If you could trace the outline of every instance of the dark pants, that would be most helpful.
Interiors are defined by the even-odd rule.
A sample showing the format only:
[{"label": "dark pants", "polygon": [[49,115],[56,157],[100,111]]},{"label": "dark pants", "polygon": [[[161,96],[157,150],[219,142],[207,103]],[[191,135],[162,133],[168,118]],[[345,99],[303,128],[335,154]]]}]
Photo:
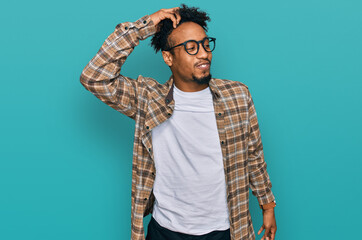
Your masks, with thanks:
[{"label": "dark pants", "polygon": [[230,240],[230,229],[224,230],[218,230],[202,235],[190,235],[182,233],[172,231],[159,225],[155,219],[151,216],[151,219],[148,225],[147,235],[146,236],[146,240]]}]

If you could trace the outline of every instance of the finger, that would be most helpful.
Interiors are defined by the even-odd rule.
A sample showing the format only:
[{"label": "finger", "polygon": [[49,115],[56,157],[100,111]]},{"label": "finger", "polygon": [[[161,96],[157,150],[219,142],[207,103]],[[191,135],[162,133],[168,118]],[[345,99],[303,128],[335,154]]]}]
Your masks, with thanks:
[{"label": "finger", "polygon": [[176,13],[175,14],[177,21],[177,23],[178,25],[181,19],[181,17],[179,13],[178,12]]},{"label": "finger", "polygon": [[265,231],[264,235],[266,238],[266,240],[270,240],[269,237],[270,232],[270,228],[266,228]]},{"label": "finger", "polygon": [[264,225],[262,225],[258,232],[258,235],[263,231],[264,227]]},{"label": "finger", "polygon": [[176,17],[176,22],[178,25],[179,21],[180,23],[181,17],[178,11],[180,8],[181,7],[174,7],[176,8],[166,9],[168,12],[173,13]]},{"label": "finger", "polygon": [[277,229],[273,228],[271,230],[271,240],[274,240],[275,238],[276,230]]},{"label": "finger", "polygon": [[177,25],[175,16],[174,15],[174,14],[169,13],[165,13],[165,18],[168,18],[173,21],[173,26],[175,29]]},{"label": "finger", "polygon": [[271,240],[275,240],[275,232],[272,232],[271,236]]},{"label": "finger", "polygon": [[174,12],[179,9],[181,8],[179,7],[173,7],[175,8],[163,9],[166,11],[170,12]]}]

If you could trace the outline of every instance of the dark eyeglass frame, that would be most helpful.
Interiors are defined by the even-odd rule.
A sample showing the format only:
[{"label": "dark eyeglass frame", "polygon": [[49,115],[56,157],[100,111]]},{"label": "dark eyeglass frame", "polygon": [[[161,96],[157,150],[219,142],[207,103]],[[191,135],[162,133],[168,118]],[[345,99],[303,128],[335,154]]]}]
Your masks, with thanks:
[{"label": "dark eyeglass frame", "polygon": [[[205,37],[205,38],[199,41],[193,40],[188,40],[182,43],[172,47],[164,50],[165,51],[169,51],[174,48],[183,45],[186,52],[190,55],[195,55],[199,52],[200,44],[200,42],[206,52],[211,52],[215,49],[216,45],[216,38],[212,37]],[[196,53],[192,54],[187,51],[186,46],[188,42],[195,42],[197,45],[197,49]],[[210,51],[206,50],[204,44],[206,40],[212,41],[214,42],[214,46],[212,50]]]}]

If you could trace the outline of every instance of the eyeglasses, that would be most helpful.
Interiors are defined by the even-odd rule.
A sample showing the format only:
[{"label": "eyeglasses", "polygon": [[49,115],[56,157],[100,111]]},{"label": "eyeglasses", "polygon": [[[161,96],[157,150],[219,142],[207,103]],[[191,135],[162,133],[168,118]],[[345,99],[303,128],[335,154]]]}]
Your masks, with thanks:
[{"label": "eyeglasses", "polygon": [[169,51],[174,48],[180,46],[184,46],[186,52],[191,55],[195,55],[198,53],[199,49],[199,44],[201,43],[206,52],[212,52],[215,48],[215,46],[216,38],[210,37],[205,37],[205,38],[199,41],[193,40],[189,40],[177,45],[167,49],[164,51]]}]

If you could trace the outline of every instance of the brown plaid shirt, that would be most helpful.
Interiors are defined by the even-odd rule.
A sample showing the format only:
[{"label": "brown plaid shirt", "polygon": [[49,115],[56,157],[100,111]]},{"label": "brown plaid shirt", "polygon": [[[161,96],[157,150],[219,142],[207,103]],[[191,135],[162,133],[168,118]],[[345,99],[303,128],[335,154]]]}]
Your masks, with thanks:
[{"label": "brown plaid shirt", "polygon": [[[84,68],[80,77],[81,84],[103,102],[125,115],[135,120],[135,131],[132,170],[131,240],[145,240],[143,217],[151,213],[155,199],[152,191],[156,173],[153,155],[151,133],[152,129],[172,116],[175,105],[173,97],[173,75],[164,85],[151,78],[139,75],[136,80],[119,74],[121,67],[138,42],[156,33],[156,27],[148,14],[134,22],[126,22],[118,24],[113,32],[107,38],[97,53]],[[224,169],[227,186],[227,201],[229,212],[231,240],[249,240],[256,239],[249,210],[249,186],[261,206],[276,200],[271,190],[272,185],[267,172],[257,117],[252,98],[247,86],[241,82],[222,79],[212,78],[208,84],[212,93],[215,113],[222,152]]]}]

